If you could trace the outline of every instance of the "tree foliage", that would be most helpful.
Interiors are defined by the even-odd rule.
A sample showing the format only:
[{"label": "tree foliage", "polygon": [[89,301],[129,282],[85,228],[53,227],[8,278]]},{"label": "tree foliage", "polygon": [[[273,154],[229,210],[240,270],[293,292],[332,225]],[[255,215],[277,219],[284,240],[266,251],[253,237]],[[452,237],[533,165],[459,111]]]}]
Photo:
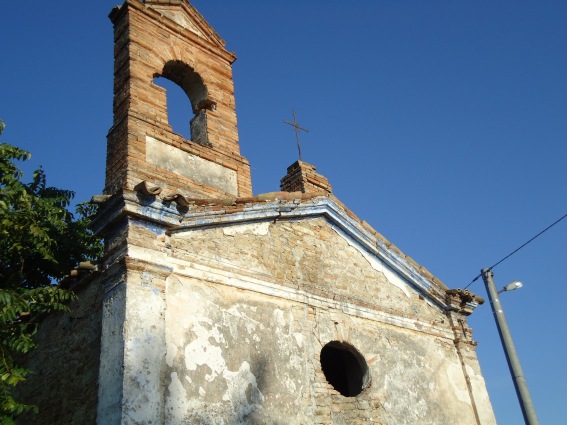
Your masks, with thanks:
[{"label": "tree foliage", "polygon": [[[65,303],[73,298],[73,294],[53,284],[67,275],[79,262],[98,258],[103,251],[100,242],[87,227],[95,211],[93,205],[82,203],[76,207],[76,216],[68,211],[74,192],[47,186],[45,172],[40,168],[35,171],[30,183],[22,182],[23,174],[15,162],[28,160],[31,156],[29,152],[3,142],[0,146],[0,424],[11,424],[15,416],[23,411],[36,410],[33,406],[18,402],[13,396],[13,388],[30,374],[29,370],[17,364],[14,359],[18,353],[26,353],[35,347],[33,336],[37,331],[38,325],[37,318],[44,313],[66,310]],[[0,135],[6,125],[0,119]]]}]

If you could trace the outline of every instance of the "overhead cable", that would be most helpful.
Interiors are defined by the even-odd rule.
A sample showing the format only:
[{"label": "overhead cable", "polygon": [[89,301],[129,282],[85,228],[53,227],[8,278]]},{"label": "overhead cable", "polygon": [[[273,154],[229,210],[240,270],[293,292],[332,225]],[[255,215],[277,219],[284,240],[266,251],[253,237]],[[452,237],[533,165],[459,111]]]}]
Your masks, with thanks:
[{"label": "overhead cable", "polygon": [[[514,254],[527,245],[554,226],[567,217],[567,213],[560,218],[540,232],[519,247],[487,269],[491,270]],[[482,276],[482,273],[480,273],[463,289],[467,289],[468,287]]]}]

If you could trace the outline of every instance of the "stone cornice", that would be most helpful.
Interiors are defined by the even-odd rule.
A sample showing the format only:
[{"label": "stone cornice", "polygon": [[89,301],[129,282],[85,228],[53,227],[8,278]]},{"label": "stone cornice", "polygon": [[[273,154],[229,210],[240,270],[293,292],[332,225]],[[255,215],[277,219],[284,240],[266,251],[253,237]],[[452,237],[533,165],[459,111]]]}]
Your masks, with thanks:
[{"label": "stone cornice", "polygon": [[[416,291],[442,310],[455,310],[448,304],[446,293],[448,289],[443,283],[409,257],[405,255],[385,238],[343,206],[338,199],[326,193],[274,192],[247,198],[203,199],[184,198],[180,195],[165,197],[171,201],[133,191],[125,191],[112,197],[104,203],[98,217],[93,224],[93,229],[102,236],[116,222],[127,216],[149,221],[163,228],[169,234],[192,231],[197,228],[222,226],[263,221],[293,220],[324,217],[339,234],[352,242],[367,254],[375,257],[400,276]],[[474,297],[467,305],[468,315],[476,307],[477,303]]]}]

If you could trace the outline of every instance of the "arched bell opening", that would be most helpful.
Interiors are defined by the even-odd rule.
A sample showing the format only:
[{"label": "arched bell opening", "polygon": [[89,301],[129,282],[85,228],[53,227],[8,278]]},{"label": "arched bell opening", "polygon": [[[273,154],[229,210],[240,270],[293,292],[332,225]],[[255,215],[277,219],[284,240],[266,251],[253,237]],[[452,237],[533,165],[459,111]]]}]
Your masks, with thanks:
[{"label": "arched bell opening", "polygon": [[167,106],[167,113],[169,124],[175,132],[192,141],[200,144],[210,146],[208,132],[207,111],[216,110],[216,103],[209,99],[207,89],[201,76],[188,65],[181,61],[167,61],[160,75],[155,73],[153,82],[166,90]]}]

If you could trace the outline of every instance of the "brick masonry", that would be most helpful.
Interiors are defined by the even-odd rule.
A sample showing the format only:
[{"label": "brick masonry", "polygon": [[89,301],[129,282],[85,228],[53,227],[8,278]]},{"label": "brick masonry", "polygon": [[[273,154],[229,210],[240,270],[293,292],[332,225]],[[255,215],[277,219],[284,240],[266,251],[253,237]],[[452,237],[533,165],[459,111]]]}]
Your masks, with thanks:
[{"label": "brick masonry", "polygon": [[[111,194],[123,189],[131,189],[141,181],[146,180],[166,187],[169,192],[192,196],[211,197],[227,195],[248,196],[252,194],[249,163],[239,152],[231,63],[237,58],[224,48],[224,42],[192,6],[184,1],[138,1],[130,0],[113,10],[110,17],[114,25],[115,40],[114,123],[108,134],[108,143],[105,192]],[[234,173],[237,186],[202,184],[208,173],[192,178],[153,163],[147,148],[148,137],[173,148],[180,160],[189,163],[197,159],[203,163],[217,164]],[[178,84],[188,94],[187,111],[197,113],[192,124],[192,140],[187,140],[173,132],[168,122],[165,90],[152,82],[157,76],[163,76]]]},{"label": "brick masonry", "polygon": [[[235,57],[201,15],[186,0],[128,0],[110,13],[115,33],[114,124],[108,135],[106,194],[110,195],[102,204],[93,227],[105,240],[105,255],[97,271],[76,283],[79,297],[70,314],[51,316],[38,334],[42,345],[28,360],[41,373],[22,387],[22,395],[40,403],[40,416],[19,423],[66,424],[86,423],[111,424],[370,424],[495,425],[495,421],[466,318],[482,300],[466,291],[450,289],[332,196],[330,183],[310,164],[299,161],[290,166],[281,182],[282,191],[252,196],[249,164],[239,153],[231,67]],[[322,350],[328,343],[351,347],[365,373],[359,393],[343,395],[323,371]],[[188,108],[194,112],[192,141],[172,132],[167,120],[164,89],[152,83],[155,76],[164,76],[179,84],[188,95]],[[357,366],[352,364],[340,370],[349,380]]]},{"label": "brick masonry", "polygon": [[303,161],[297,161],[287,168],[287,174],[281,180],[281,184],[280,186],[282,191],[293,192],[299,191],[303,193],[312,192],[322,192],[320,191],[331,193],[332,191],[332,187],[326,178],[317,172],[316,167]]}]

